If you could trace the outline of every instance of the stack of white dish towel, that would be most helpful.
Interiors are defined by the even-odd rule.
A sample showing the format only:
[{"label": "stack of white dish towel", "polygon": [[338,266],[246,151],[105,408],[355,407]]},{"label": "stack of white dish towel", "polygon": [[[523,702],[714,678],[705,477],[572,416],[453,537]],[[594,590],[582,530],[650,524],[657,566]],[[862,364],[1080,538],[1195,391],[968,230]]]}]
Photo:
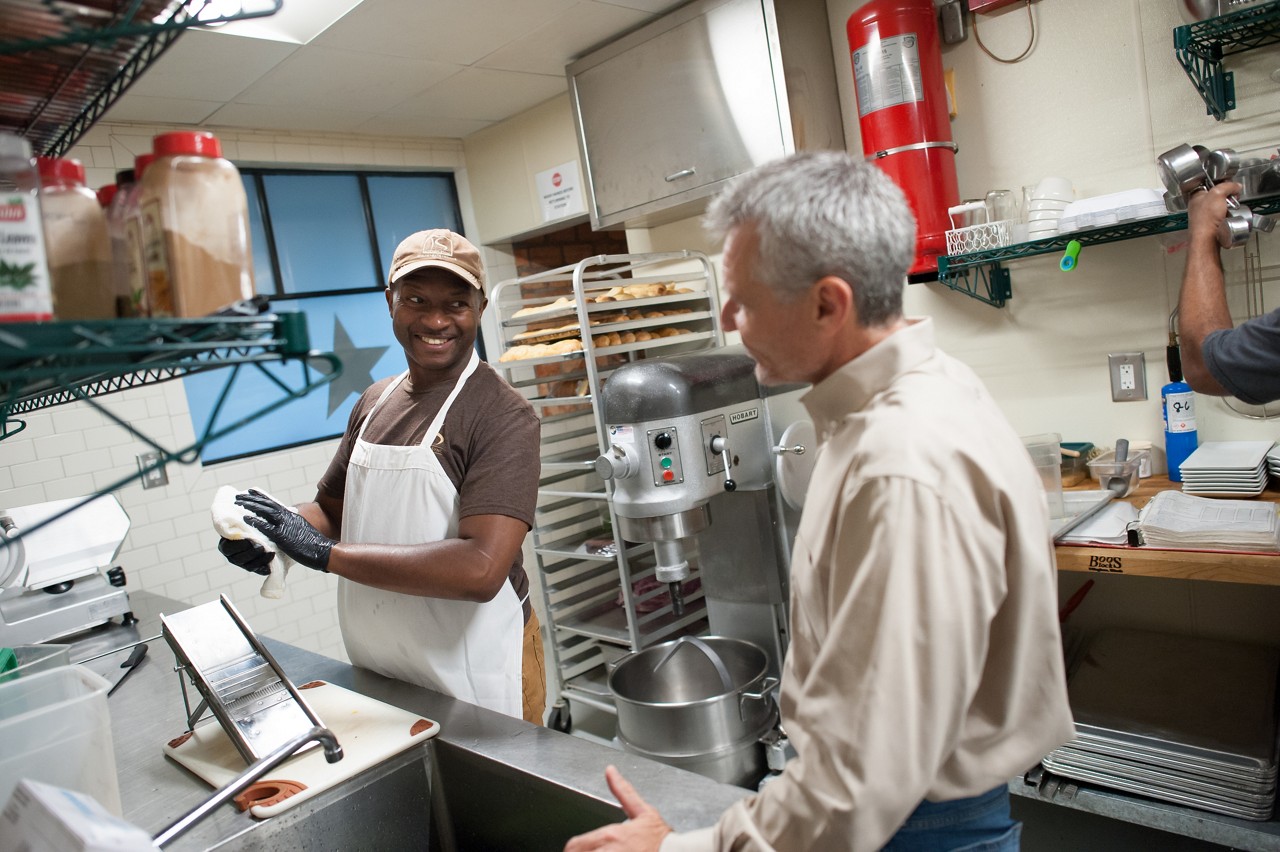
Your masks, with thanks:
[{"label": "stack of white dish towel", "polygon": [[1211,441],[1203,444],[1184,460],[1180,466],[1183,482],[1182,489],[1184,493],[1202,496],[1235,498],[1256,497],[1265,490],[1268,480],[1268,454],[1276,444],[1270,441]]}]

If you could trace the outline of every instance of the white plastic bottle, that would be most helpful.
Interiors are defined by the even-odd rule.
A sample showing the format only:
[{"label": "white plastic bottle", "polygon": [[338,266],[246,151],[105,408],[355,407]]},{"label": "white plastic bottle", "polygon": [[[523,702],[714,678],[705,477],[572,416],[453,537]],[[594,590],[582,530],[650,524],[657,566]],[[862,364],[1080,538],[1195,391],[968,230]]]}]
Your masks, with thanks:
[{"label": "white plastic bottle", "polygon": [[13,134],[0,132],[0,322],[22,322],[52,320],[52,294],[46,256],[44,235],[38,194],[39,188],[38,170],[28,141]]},{"label": "white plastic bottle", "polygon": [[155,159],[140,178],[138,197],[146,269],[148,299],[153,316],[201,317],[254,295],[247,200],[241,179],[234,165],[222,157],[218,139],[206,132],[176,132],[159,135],[153,141]]},{"label": "white plastic bottle", "polygon": [[111,255],[105,215],[94,192],[85,185],[85,171],[80,161],[69,158],[36,157],[41,181],[40,199],[50,277],[56,315],[61,320],[115,318],[115,301],[111,283]]}]

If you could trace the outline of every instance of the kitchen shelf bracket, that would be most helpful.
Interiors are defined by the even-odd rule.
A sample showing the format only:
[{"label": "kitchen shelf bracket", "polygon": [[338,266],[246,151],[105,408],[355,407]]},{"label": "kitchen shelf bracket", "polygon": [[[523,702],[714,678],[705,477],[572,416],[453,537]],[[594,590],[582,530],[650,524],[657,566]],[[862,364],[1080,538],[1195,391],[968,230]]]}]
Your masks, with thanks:
[{"label": "kitchen shelf bracket", "polygon": [[1174,28],[1174,53],[1206,107],[1206,112],[1220,122],[1236,105],[1233,72],[1223,70],[1223,59],[1227,56],[1280,42],[1280,0],[1267,3]]},{"label": "kitchen shelf bracket", "polygon": [[1011,280],[1010,272],[999,262],[963,268],[956,272],[943,271],[945,258],[939,258],[939,283],[949,288],[997,308],[1003,307],[1006,301],[1012,297]]}]

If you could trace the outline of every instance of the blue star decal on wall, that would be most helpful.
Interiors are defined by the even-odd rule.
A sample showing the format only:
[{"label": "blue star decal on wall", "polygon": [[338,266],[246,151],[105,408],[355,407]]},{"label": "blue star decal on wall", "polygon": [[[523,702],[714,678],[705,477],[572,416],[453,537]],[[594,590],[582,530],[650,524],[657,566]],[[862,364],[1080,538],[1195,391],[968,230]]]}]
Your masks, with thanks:
[{"label": "blue star decal on wall", "polygon": [[364,347],[356,347],[336,314],[334,318],[333,343],[332,351],[339,359],[343,366],[342,374],[329,385],[327,416],[331,416],[350,394],[358,395],[375,382],[372,369],[390,347],[386,346]]}]

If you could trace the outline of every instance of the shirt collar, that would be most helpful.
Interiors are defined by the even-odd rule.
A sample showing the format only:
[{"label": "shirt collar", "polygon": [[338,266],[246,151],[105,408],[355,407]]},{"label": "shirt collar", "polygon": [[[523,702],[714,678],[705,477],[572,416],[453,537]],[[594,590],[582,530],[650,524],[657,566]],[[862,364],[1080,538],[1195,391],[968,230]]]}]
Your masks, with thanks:
[{"label": "shirt collar", "polygon": [[887,388],[897,376],[914,368],[932,356],[936,350],[932,318],[908,318],[907,324],[847,363],[807,392],[801,399],[812,420],[821,441],[825,441],[834,429],[849,413],[863,409],[875,395]]}]

